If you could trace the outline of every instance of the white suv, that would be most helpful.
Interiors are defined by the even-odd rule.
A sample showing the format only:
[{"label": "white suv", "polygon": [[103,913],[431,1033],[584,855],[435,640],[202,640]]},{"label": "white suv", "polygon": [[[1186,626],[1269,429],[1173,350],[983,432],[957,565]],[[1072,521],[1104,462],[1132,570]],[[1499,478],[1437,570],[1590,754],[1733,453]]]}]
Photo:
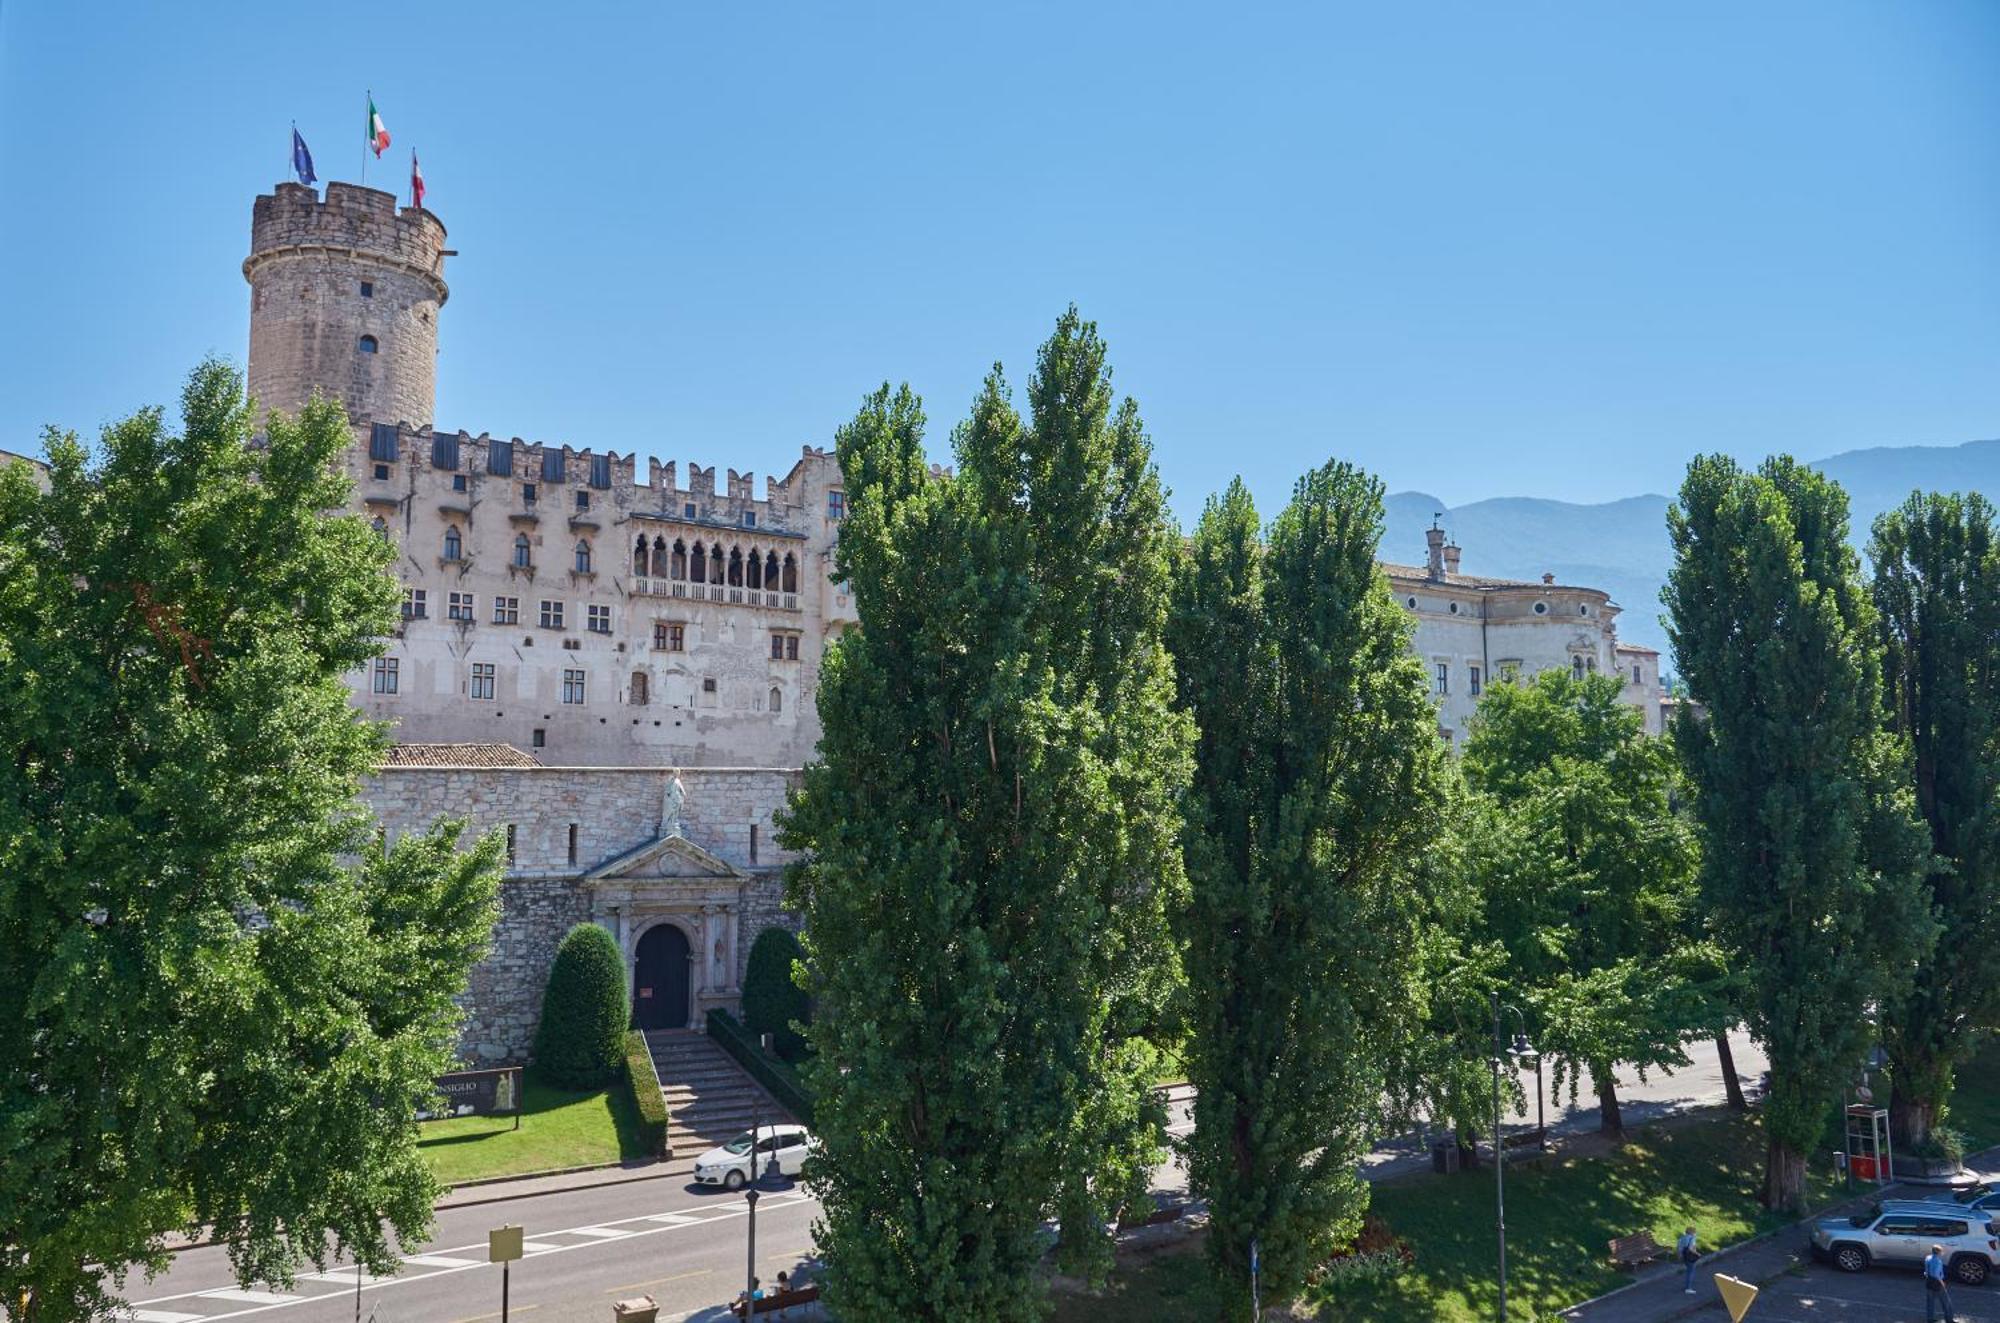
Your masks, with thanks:
[{"label": "white suv", "polygon": [[1986,1216],[1917,1201],[1886,1201],[1855,1217],[1819,1219],[1812,1234],[1810,1246],[1814,1258],[1829,1260],[1842,1271],[1860,1272],[1874,1265],[1920,1268],[1932,1245],[1942,1245],[1949,1273],[1959,1282],[1970,1285],[1983,1284],[2000,1263],[2000,1223],[1989,1222]]},{"label": "white suv", "polygon": [[797,1177],[816,1144],[814,1137],[800,1126],[789,1124],[761,1127],[753,1134],[747,1131],[726,1143],[701,1155],[695,1162],[693,1175],[696,1183],[721,1185],[730,1190],[740,1189],[758,1177],[768,1175],[775,1159],[780,1174],[786,1177]]}]

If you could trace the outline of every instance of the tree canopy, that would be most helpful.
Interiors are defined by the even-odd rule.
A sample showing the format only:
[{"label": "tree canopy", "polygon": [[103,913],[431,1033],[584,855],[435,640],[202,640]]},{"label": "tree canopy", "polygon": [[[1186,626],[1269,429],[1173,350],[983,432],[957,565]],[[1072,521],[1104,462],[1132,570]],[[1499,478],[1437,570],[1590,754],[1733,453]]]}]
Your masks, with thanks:
[{"label": "tree canopy", "polygon": [[1702,892],[1748,988],[1745,1020],[1771,1060],[1771,1089],[1761,1113],[1768,1141],[1765,1201],[1790,1210],[1802,1207],[1805,1152],[1817,1140],[1845,1081],[1860,1067],[1874,1033],[1867,1008],[1896,998],[1936,937],[1923,888],[1929,850],[1907,786],[1905,750],[1882,721],[1879,625],[1849,544],[1846,494],[1829,478],[1782,456],[1749,473],[1723,455],[1695,459],[1668,520],[1677,558],[1666,590],[1672,642],[1680,673],[1707,719],[1681,718],[1674,735],[1692,785],[1703,851]]},{"label": "tree canopy", "polygon": [[598,923],[586,922],[573,926],[558,947],[549,972],[534,1044],[534,1062],[545,1079],[558,1087],[573,1090],[599,1089],[617,1078],[624,1065],[624,1039],[631,1017],[626,966],[614,937]]},{"label": "tree canopy", "polygon": [[1114,402],[1102,339],[1071,309],[1040,352],[1023,419],[996,367],[955,435],[956,475],[930,471],[923,456],[923,407],[909,389],[877,391],[836,438],[849,501],[835,568],[854,596],[862,627],[828,651],[818,697],[826,733],[781,835],[803,858],[789,877],[818,1013],[811,1029],[827,1299],[854,1317],[1025,1319],[1038,1317],[1042,1218],[1059,1215],[1066,1254],[1092,1270],[1109,1260],[1105,1228],[1144,1185],[1160,1146],[1145,1087],[1152,1035],[1177,973],[1166,920],[1184,891],[1177,836],[1190,730],[1175,708],[1164,634],[1172,541],[1146,435],[1131,401]]},{"label": "tree canopy", "polygon": [[1195,1131],[1188,1148],[1192,1189],[1210,1203],[1209,1255],[1230,1299],[1248,1293],[1251,1242],[1259,1244],[1262,1282],[1272,1299],[1284,1299],[1359,1226],[1369,1196],[1357,1170],[1423,1028],[1430,999],[1426,958],[1435,913],[1422,863],[1441,835],[1452,780],[1421,664],[1409,649],[1410,625],[1373,561],[1382,523],[1382,486],[1344,463],[1331,463],[1303,477],[1266,539],[1241,481],[1208,503],[1178,577],[1172,630],[1181,699],[1197,720],[1196,768],[1185,839],[1191,901],[1183,922],[1188,980],[1186,1061],[1195,1090]]},{"label": "tree canopy", "polygon": [[422,1236],[438,1188],[415,1150],[415,1113],[452,1060],[459,1015],[453,1001],[490,936],[498,871],[497,841],[459,851],[455,824],[379,848],[354,800],[360,778],[376,767],[383,737],[352,711],[341,677],[373,655],[395,619],[389,547],[343,507],[348,490],[335,462],[351,435],[337,406],[316,401],[295,418],[272,415],[262,441],[236,373],[210,362],[190,376],[178,434],[154,408],[108,427],[93,455],[72,434],[48,433],[49,491],[18,464],[0,473],[0,766],[0,1295],[37,1323],[102,1316],[128,1268],[161,1265],[168,1233],[212,1226],[242,1277],[278,1279],[340,1247],[386,1272],[394,1239]]}]

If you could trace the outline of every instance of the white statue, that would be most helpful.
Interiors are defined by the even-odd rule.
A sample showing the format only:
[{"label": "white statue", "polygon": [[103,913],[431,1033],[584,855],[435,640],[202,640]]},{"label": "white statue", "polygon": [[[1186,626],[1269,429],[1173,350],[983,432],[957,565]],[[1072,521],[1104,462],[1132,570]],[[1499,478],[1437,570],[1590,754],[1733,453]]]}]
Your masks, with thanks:
[{"label": "white statue", "polygon": [[686,789],[677,769],[671,771],[664,790],[660,831],[663,836],[683,835],[682,812],[686,798]]}]

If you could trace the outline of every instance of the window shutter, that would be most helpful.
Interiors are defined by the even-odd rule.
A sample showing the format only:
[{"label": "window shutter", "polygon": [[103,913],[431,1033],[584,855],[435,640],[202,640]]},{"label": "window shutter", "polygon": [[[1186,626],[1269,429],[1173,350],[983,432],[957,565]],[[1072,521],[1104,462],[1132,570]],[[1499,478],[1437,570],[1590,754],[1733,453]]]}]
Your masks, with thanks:
[{"label": "window shutter", "polygon": [[608,489],[611,484],[611,468],[610,455],[591,455],[590,486],[600,489]]},{"label": "window shutter", "polygon": [[488,467],[489,473],[498,475],[511,476],[513,470],[511,441],[489,440]]},{"label": "window shutter", "polygon": [[542,457],[542,478],[549,482],[563,482],[565,477],[565,457],[561,449],[544,449]]},{"label": "window shutter", "polygon": [[459,437],[455,434],[434,433],[432,445],[432,463],[434,468],[456,471],[459,467]]},{"label": "window shutter", "polygon": [[396,424],[378,422],[371,425],[370,450],[370,459],[379,462],[391,462],[397,459],[398,439]]}]

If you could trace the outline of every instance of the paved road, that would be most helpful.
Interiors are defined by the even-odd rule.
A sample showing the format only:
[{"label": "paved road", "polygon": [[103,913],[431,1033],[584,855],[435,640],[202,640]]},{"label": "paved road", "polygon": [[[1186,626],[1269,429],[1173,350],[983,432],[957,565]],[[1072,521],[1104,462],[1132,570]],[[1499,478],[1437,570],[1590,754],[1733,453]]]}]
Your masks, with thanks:
[{"label": "paved road", "polygon": [[[1849,1275],[1822,1264],[1806,1265],[1801,1276],[1785,1275],[1762,1288],[1744,1323],[1918,1323],[1925,1318],[1925,1293],[1917,1272],[1884,1269]],[[1957,1319],[1964,1323],[2000,1323],[2000,1295],[1993,1287],[1957,1287],[1951,1291]],[[1709,1304],[1683,1317],[1702,1323],[1728,1319],[1727,1311],[1716,1297]]]},{"label": "paved road", "polygon": [[[741,1289],[746,1269],[746,1207],[742,1197],[694,1187],[680,1175],[593,1189],[564,1190],[508,1202],[440,1210],[435,1240],[412,1249],[399,1275],[362,1284],[360,1318],[378,1323],[462,1323],[498,1319],[501,1273],[486,1261],[486,1231],[508,1221],[525,1227],[529,1254],[512,1268],[510,1313],[530,1323],[607,1323],[614,1300],[650,1293],[661,1305],[661,1319],[722,1319],[722,1305]],[[302,1280],[289,1289],[237,1290],[221,1249],[184,1251],[160,1279],[128,1285],[135,1323],[208,1323],[212,1320],[254,1318],[275,1323],[331,1323],[355,1320],[355,1280],[351,1269]],[[808,1259],[817,1205],[800,1186],[764,1195],[757,1212],[758,1275],[767,1281]],[[1625,1088],[1628,1123],[1671,1109],[1721,1100],[1712,1046],[1702,1048],[1690,1070]],[[1428,1160],[1414,1138],[1386,1147],[1367,1165],[1370,1176],[1386,1176]],[[1595,1127],[1594,1107],[1551,1109],[1550,1122],[1565,1130]],[[1162,1192],[1185,1190],[1185,1175],[1171,1162],[1154,1174]],[[1746,1043],[1736,1046],[1738,1069],[1753,1077],[1763,1064]],[[1172,1130],[1185,1133],[1190,1121],[1185,1103],[1174,1107]]]}]

